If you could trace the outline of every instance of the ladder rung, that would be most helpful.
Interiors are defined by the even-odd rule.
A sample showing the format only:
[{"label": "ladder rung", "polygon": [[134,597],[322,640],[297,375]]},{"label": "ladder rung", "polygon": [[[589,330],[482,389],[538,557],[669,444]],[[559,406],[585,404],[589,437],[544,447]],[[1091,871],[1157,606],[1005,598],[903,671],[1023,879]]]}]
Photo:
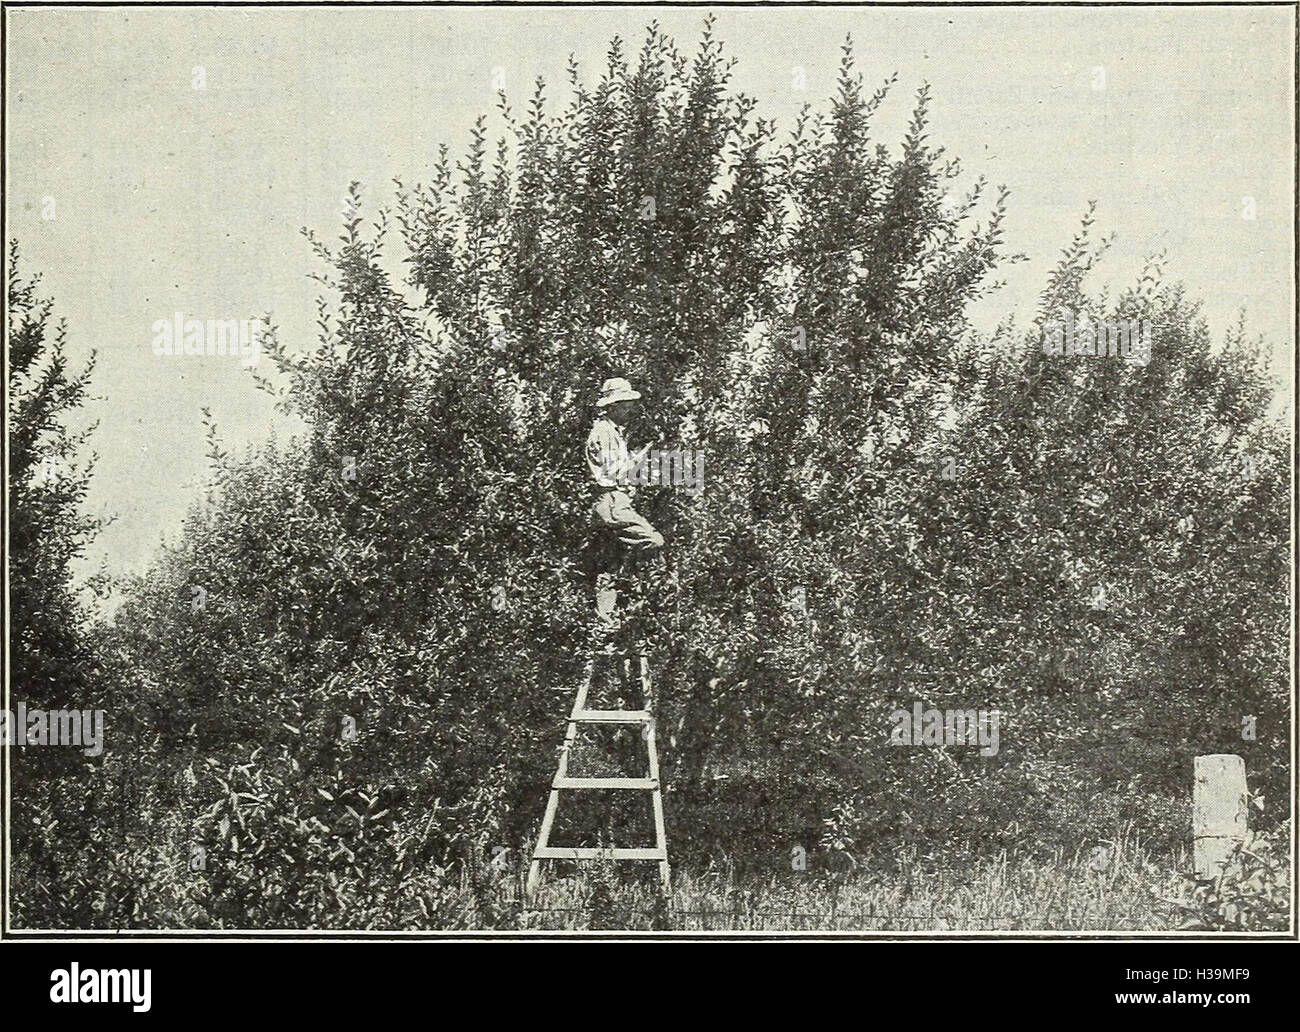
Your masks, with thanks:
[{"label": "ladder rung", "polygon": [[569,719],[573,723],[647,723],[651,718],[651,714],[645,710],[597,710],[590,709],[581,711]]},{"label": "ladder rung", "polygon": [[617,777],[605,778],[556,777],[553,782],[553,789],[635,789],[640,790],[657,789],[659,785],[657,779]]},{"label": "ladder rung", "polygon": [[604,849],[596,847],[538,847],[533,856],[534,860],[549,859],[600,859],[605,858],[635,860],[666,861],[666,850],[652,847],[646,848],[622,848]]}]

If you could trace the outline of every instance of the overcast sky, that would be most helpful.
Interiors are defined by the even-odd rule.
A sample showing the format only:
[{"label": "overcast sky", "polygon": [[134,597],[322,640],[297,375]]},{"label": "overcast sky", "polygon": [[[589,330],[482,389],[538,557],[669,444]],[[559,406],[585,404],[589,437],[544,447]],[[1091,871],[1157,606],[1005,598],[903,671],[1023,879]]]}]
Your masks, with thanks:
[{"label": "overcast sky", "polygon": [[[347,182],[361,180],[367,202],[389,203],[394,179],[424,179],[441,142],[462,150],[475,115],[494,109],[496,75],[518,109],[539,75],[561,88],[569,53],[592,82],[614,34],[636,45],[652,17],[688,51],[697,40],[705,11],[694,9],[127,9],[8,10],[6,225],[68,321],[73,356],[96,349],[100,463],[88,504],[118,518],[95,545],[90,562],[118,572],[141,570],[164,532],[175,536],[206,467],[200,407],[209,407],[230,446],[264,439],[273,418],[271,405],[236,359],[157,357],[151,348],[154,321],[173,317],[237,319],[271,310],[290,345],[313,340],[313,263],[299,227],[335,235]],[[1011,189],[1006,243],[1030,259],[1008,273],[1008,287],[980,316],[1032,312],[1034,297],[1092,199],[1098,201],[1097,226],[1118,240],[1093,283],[1130,284],[1150,250],[1168,251],[1167,273],[1201,299],[1216,338],[1246,309],[1248,324],[1287,363],[1293,351],[1293,13],[1286,7],[1120,9],[718,9],[716,34],[738,60],[733,85],[759,99],[761,113],[788,129],[804,102],[821,106],[832,91],[844,35],[851,33],[869,86],[899,73],[896,91],[876,118],[876,135],[890,145],[902,136],[917,86],[932,83],[931,140],[962,159],[969,182],[980,174]]]}]

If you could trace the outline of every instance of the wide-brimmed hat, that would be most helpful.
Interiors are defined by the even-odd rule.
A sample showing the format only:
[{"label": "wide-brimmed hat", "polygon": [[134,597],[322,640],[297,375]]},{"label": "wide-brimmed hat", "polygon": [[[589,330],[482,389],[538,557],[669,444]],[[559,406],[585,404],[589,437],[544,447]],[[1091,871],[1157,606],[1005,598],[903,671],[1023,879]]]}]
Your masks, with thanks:
[{"label": "wide-brimmed hat", "polygon": [[619,401],[631,401],[641,399],[641,394],[633,390],[628,380],[618,377],[605,380],[601,387],[601,393],[596,403],[597,407],[604,407]]}]

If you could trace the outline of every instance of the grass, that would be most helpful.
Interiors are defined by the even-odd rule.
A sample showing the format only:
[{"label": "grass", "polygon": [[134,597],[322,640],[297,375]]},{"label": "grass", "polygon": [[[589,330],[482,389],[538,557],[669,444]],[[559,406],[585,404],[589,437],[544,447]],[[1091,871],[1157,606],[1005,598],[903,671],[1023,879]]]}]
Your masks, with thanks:
[{"label": "grass", "polygon": [[[419,926],[456,929],[741,931],[746,932],[809,931],[977,932],[988,931],[1149,931],[1178,929],[1186,917],[1179,905],[1181,873],[1191,865],[1187,852],[1154,858],[1132,834],[1120,837],[1103,856],[1091,849],[1040,857],[1004,853],[953,871],[912,854],[902,857],[897,871],[883,877],[861,870],[845,876],[798,872],[738,877],[730,867],[715,867],[702,872],[674,871],[670,898],[661,902],[653,877],[654,864],[549,864],[537,896],[525,906],[521,870],[502,874],[485,883],[462,874],[458,885],[448,885],[422,904]],[[633,867],[647,869],[646,877],[633,872]]]}]

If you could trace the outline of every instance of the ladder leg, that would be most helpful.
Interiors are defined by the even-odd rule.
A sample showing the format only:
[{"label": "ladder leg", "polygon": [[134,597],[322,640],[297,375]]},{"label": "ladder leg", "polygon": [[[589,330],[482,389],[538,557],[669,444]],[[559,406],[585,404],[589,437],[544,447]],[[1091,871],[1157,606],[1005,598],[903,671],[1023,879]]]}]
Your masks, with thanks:
[{"label": "ladder leg", "polygon": [[667,858],[667,845],[655,732],[655,720],[648,660],[645,654],[639,656],[642,687],[645,708],[651,713],[650,721],[645,725],[649,770],[649,776],[654,782],[652,801],[656,838],[656,849],[661,850],[663,858],[659,863],[660,882],[666,896],[670,888],[670,867]]},{"label": "ladder leg", "polygon": [[[558,807],[559,791],[553,788],[550,792],[539,836],[535,848],[534,857],[530,865],[526,889],[526,895],[530,898],[534,895],[540,880],[540,862],[536,857],[536,852],[548,846],[550,833]],[[561,757],[559,775],[563,776],[566,766],[565,761],[566,757]]]},{"label": "ladder leg", "polygon": [[555,776],[531,863],[525,892],[529,899],[533,896],[540,882],[540,862],[538,854],[549,846],[549,837],[558,808],[559,789],[553,786],[561,779],[567,776],[567,765],[577,731],[575,719],[584,709],[594,674],[598,654],[593,654],[588,664],[582,681],[576,694],[560,755]]}]

